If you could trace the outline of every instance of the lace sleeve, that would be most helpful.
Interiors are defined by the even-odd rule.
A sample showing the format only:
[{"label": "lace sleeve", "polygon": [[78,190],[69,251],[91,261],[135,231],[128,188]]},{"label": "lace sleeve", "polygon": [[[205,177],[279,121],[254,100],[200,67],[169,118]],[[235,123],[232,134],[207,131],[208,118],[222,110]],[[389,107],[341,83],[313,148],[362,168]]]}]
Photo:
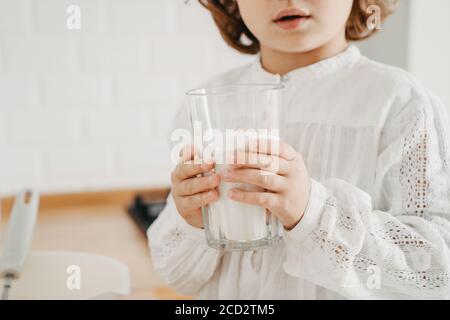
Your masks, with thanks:
[{"label": "lace sleeve", "polygon": [[214,272],[220,260],[220,252],[210,248],[207,246],[203,230],[194,227],[185,222],[176,210],[172,197],[170,196],[168,201],[168,205],[147,232],[151,251],[152,260],[155,268],[167,284],[183,294],[195,295],[203,285],[207,282]]},{"label": "lace sleeve", "polygon": [[373,196],[341,180],[334,179],[321,183],[314,181],[308,210],[304,218],[294,230],[286,233],[287,257],[284,267],[289,274],[307,279],[350,298],[450,298],[450,172],[448,164],[449,157],[447,148],[446,117],[441,104],[434,98],[413,100],[386,124],[380,144],[380,150],[376,176],[376,190]]}]

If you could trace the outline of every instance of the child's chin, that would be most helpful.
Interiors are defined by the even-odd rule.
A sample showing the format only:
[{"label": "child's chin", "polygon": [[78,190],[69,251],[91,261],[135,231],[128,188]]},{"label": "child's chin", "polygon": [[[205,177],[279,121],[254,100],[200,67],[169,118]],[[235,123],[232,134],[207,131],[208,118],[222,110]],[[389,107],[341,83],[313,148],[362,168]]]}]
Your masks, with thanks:
[{"label": "child's chin", "polygon": [[320,44],[313,41],[309,40],[307,35],[296,34],[298,35],[286,37],[286,39],[277,39],[274,43],[273,49],[281,52],[292,53],[301,53],[308,52],[317,48],[320,47]]}]

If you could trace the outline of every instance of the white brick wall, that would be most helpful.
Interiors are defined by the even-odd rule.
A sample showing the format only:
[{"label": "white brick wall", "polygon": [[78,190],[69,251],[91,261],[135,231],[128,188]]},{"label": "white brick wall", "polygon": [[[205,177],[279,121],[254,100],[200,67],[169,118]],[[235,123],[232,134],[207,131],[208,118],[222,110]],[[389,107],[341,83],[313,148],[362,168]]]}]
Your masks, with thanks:
[{"label": "white brick wall", "polygon": [[[247,62],[250,58],[238,55],[223,43],[208,13],[193,0],[187,6],[184,0],[0,0],[0,195],[9,195],[26,186],[33,186],[45,192],[58,192],[168,185],[170,166],[165,133],[175,112],[183,98],[183,92],[216,73]],[[66,28],[67,8],[71,3],[81,7],[81,30],[71,31]]]}]

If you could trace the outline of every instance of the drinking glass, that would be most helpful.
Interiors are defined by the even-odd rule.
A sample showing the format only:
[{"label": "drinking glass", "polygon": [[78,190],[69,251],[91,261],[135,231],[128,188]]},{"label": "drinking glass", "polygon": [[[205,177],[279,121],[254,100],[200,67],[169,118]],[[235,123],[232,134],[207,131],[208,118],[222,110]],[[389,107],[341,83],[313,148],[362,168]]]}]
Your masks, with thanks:
[{"label": "drinking glass", "polygon": [[[215,164],[214,171],[219,174],[223,172],[231,159],[236,163],[241,160],[249,162],[250,159],[239,159],[238,155],[246,154],[238,151],[249,151],[249,146],[257,141],[270,141],[271,145],[279,139],[279,110],[281,103],[283,86],[268,84],[250,84],[246,85],[234,85],[197,89],[187,92],[187,104],[194,141],[199,161],[206,161],[213,160]],[[248,191],[261,192],[265,190],[252,185],[240,183],[229,183],[221,181],[219,188],[219,200],[202,208],[203,221],[208,245],[213,248],[226,251],[240,251],[253,250],[270,246],[281,238],[281,226],[277,218],[267,210],[259,206],[241,203],[230,199],[227,194],[229,190],[235,188],[243,189]],[[259,174],[268,174],[265,170]]]}]

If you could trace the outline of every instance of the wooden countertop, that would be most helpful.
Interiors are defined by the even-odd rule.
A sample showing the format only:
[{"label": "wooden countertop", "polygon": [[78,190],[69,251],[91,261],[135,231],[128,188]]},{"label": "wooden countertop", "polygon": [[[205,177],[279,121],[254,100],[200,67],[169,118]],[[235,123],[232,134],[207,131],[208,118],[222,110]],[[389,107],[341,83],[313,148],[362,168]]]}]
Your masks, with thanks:
[{"label": "wooden countertop", "polygon": [[[104,255],[119,259],[129,267],[131,275],[132,294],[124,298],[135,299],[178,299],[183,298],[165,286],[154,270],[152,264],[146,237],[134,223],[128,215],[125,209],[130,202],[136,192],[128,191],[124,192],[100,193],[51,196],[43,197],[33,241],[32,250],[37,251],[73,251],[93,253]],[[144,191],[148,194],[152,193],[156,198],[167,191],[162,190]],[[4,201],[4,212],[9,212],[11,199]],[[4,214],[2,225],[4,231],[7,220]]]}]

